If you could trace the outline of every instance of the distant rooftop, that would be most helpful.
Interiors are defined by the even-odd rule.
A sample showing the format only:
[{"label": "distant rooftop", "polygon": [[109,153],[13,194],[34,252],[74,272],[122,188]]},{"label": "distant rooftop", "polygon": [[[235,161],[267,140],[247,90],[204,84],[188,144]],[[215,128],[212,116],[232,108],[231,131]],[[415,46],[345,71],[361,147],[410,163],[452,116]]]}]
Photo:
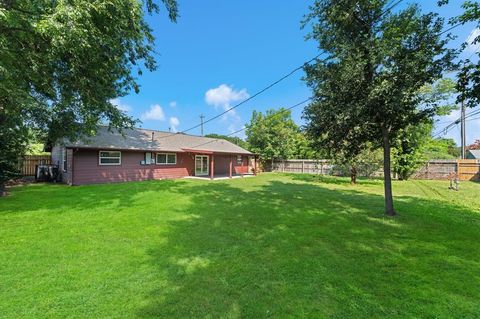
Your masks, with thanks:
[{"label": "distant rooftop", "polygon": [[467,153],[469,152],[473,157],[473,159],[480,159],[480,150],[468,150]]}]

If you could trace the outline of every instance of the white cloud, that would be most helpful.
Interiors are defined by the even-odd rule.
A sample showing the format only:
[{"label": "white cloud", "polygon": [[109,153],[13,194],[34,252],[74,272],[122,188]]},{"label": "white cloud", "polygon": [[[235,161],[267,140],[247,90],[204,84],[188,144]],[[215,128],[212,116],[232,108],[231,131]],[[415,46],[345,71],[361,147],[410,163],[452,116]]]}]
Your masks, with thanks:
[{"label": "white cloud", "polygon": [[[232,103],[241,101],[246,99],[250,97],[250,96],[246,89],[236,90],[231,86],[225,84],[221,84],[221,85],[215,88],[209,89],[205,94],[205,100],[208,105],[212,105],[217,108],[218,107],[222,107],[225,111],[232,107],[231,106]],[[235,110],[231,110],[225,115],[229,115],[235,118],[239,119],[238,114],[237,116]]]},{"label": "white cloud", "polygon": [[110,100],[110,103],[114,105],[117,109],[121,110],[119,111],[130,112],[132,110],[131,106],[128,105],[123,103],[119,98],[115,98],[115,99]]},{"label": "white cloud", "polygon": [[467,48],[467,50],[471,52],[475,52],[479,50],[480,48],[480,42],[474,43],[476,38],[480,36],[480,29],[478,28],[474,28],[471,32],[466,41],[468,43]]},{"label": "white cloud", "polygon": [[173,132],[177,132],[177,128],[180,124],[180,122],[177,117],[170,117],[169,122],[170,127]]},{"label": "white cloud", "polygon": [[151,105],[149,110],[143,113],[141,117],[142,120],[150,120],[165,121],[165,114],[162,108],[159,104],[154,104],[156,105]]},{"label": "white cloud", "polygon": [[170,107],[172,108],[176,108],[177,106],[177,101],[171,101],[169,104]]}]

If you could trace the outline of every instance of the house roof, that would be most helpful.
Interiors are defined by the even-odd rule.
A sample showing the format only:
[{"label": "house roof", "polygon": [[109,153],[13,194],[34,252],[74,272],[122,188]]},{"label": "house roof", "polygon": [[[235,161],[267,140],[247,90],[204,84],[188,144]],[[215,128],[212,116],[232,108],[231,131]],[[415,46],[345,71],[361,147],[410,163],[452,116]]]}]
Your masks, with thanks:
[{"label": "house roof", "polygon": [[480,150],[469,150],[466,152],[470,152],[473,156],[474,158],[479,159],[480,159]]},{"label": "house roof", "polygon": [[175,133],[138,128],[130,129],[126,129],[121,132],[114,130],[111,132],[105,127],[100,127],[96,136],[85,138],[75,142],[65,142],[65,147],[80,148],[105,149],[132,150],[155,151],[182,152],[195,152],[216,153],[251,154],[252,153],[226,140],[185,134],[181,133]]}]

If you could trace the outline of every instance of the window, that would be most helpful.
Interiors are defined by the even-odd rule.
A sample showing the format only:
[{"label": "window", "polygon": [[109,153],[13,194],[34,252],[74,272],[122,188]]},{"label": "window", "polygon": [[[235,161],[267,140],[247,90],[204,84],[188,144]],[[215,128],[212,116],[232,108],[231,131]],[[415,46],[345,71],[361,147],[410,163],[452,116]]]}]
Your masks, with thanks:
[{"label": "window", "polygon": [[121,165],[121,152],[117,151],[100,151],[99,154],[99,165]]},{"label": "window", "polygon": [[242,156],[241,155],[237,155],[237,165],[242,165],[243,163]]},{"label": "window", "polygon": [[156,163],[162,165],[167,165],[176,164],[177,158],[175,153],[157,153],[156,156]]}]

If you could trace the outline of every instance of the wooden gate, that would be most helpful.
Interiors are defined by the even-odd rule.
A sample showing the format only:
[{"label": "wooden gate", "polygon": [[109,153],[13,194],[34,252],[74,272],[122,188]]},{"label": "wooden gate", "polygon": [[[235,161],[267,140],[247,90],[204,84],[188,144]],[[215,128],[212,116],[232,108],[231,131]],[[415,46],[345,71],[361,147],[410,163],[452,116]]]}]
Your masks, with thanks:
[{"label": "wooden gate", "polygon": [[23,157],[23,162],[19,165],[21,165],[20,169],[23,176],[35,176],[35,169],[37,165],[47,164],[51,164],[51,156],[49,155],[27,155]]},{"label": "wooden gate", "polygon": [[472,159],[465,159],[461,160],[458,160],[457,165],[457,169],[458,175],[460,180],[480,180],[480,163],[478,160]]}]

